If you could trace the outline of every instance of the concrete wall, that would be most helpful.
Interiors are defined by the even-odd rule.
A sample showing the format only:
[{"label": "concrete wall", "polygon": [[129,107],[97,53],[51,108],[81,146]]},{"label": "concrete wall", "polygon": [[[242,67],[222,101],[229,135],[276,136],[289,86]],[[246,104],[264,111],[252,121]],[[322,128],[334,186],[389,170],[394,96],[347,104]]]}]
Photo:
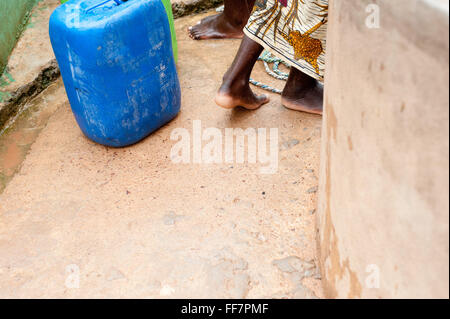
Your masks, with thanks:
[{"label": "concrete wall", "polygon": [[[324,283],[327,297],[348,298],[409,298],[428,297],[448,298],[449,290],[449,93],[449,55],[448,2],[437,0],[330,0],[330,15],[327,54],[326,95],[322,149],[319,209],[319,245]],[[365,23],[367,15],[366,8],[371,2],[380,6],[380,29],[369,29]],[[376,289],[378,274],[380,286]]]},{"label": "concrete wall", "polygon": [[8,58],[20,34],[27,15],[37,0],[1,0],[0,3],[0,75],[1,75],[7,63]]}]

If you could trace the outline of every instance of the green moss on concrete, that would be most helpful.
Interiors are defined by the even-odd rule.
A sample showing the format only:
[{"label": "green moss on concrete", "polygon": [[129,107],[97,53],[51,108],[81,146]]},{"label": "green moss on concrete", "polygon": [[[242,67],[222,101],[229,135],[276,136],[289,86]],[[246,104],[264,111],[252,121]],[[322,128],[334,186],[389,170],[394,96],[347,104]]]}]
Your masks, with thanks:
[{"label": "green moss on concrete", "polygon": [[11,74],[7,71],[5,71],[1,77],[0,75],[0,88],[4,87],[14,82],[16,82],[15,81]]},{"label": "green moss on concrete", "polygon": [[0,0],[0,19],[1,23],[0,34],[0,75],[2,74],[7,64],[8,58],[18,39],[29,17],[29,13],[38,0]]}]

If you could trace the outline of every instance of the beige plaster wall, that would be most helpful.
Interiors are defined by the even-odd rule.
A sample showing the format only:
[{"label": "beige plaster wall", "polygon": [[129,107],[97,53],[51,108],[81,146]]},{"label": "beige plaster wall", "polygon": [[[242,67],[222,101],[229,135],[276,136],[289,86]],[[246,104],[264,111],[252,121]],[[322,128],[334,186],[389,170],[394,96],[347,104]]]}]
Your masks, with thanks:
[{"label": "beige plaster wall", "polygon": [[[330,0],[330,15],[327,54],[326,95],[322,149],[319,211],[319,242],[324,285],[327,297],[352,298],[448,297],[449,289],[449,196],[449,81],[448,2],[436,0]],[[378,4],[380,16],[380,28],[368,28],[365,21],[373,11],[365,12],[369,4]]]}]

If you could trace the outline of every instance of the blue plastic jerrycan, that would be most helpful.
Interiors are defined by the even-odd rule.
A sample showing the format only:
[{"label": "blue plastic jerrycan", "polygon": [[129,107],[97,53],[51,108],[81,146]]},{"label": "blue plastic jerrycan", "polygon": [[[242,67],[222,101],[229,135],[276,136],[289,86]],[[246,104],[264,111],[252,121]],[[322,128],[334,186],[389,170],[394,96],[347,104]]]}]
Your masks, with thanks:
[{"label": "blue plastic jerrycan", "polygon": [[72,110],[81,129],[87,137],[100,144],[115,147],[122,147],[136,143],[174,118],[180,110],[181,98],[180,86],[172,51],[171,32],[165,9],[161,0],[71,0],[55,10],[50,19],[50,36],[54,52],[58,62]]}]

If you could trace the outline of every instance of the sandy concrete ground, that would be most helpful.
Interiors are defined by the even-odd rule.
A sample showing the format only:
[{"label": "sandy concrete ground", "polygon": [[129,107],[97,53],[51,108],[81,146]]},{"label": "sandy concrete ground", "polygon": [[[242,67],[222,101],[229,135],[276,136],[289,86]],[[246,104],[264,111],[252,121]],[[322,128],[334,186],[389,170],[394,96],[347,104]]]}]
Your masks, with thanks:
[{"label": "sandy concrete ground", "polygon": [[18,171],[29,151],[42,130],[46,125],[49,119],[60,106],[67,103],[65,91],[62,86],[62,80],[60,79],[49,87],[41,94],[25,105],[21,112],[17,115],[11,125],[0,130],[0,194]]},{"label": "sandy concrete ground", "polygon": [[[46,0],[38,3],[33,10],[30,20],[16,45],[8,63],[8,71],[14,80],[6,86],[1,89],[4,91],[14,92],[24,84],[32,82],[35,77],[40,73],[42,66],[54,59],[53,51],[50,42],[48,27],[48,21],[52,13],[60,4],[60,0]],[[33,58],[30,58],[28,52],[33,52]]]},{"label": "sandy concrete ground", "polygon": [[[0,196],[0,298],[25,297],[78,297],[201,298],[243,298],[301,298],[322,297],[321,282],[316,265],[316,237],[315,214],[321,118],[288,110],[282,107],[278,95],[272,95],[272,102],[256,111],[218,109],[212,101],[222,76],[239,46],[239,40],[195,42],[187,37],[185,29],[202,16],[177,19],[180,55],[178,66],[183,94],[182,112],[174,121],[135,146],[122,149],[111,149],[93,143],[84,137],[75,122],[60,83],[45,92],[42,108],[60,106],[42,129],[17,173]],[[175,142],[169,139],[174,128],[185,128],[192,132],[192,121],[199,119],[204,127],[231,128],[279,128],[279,171],[272,175],[261,175],[258,164],[173,164],[170,159],[170,151]],[[255,69],[254,77],[279,87],[281,83],[271,80],[259,64]],[[0,170],[10,163],[5,151],[0,156]],[[20,134],[12,130],[6,134],[18,134],[15,143],[21,145]]]},{"label": "sandy concrete ground", "polygon": [[6,69],[4,73],[0,78],[0,135],[3,128],[9,125],[14,120],[16,115],[20,112],[24,104],[29,101],[43,91],[51,83],[58,77],[59,71],[50,42],[48,28],[48,22],[51,14],[60,3],[60,0],[41,0],[35,7],[32,12],[29,20],[11,55]]}]

